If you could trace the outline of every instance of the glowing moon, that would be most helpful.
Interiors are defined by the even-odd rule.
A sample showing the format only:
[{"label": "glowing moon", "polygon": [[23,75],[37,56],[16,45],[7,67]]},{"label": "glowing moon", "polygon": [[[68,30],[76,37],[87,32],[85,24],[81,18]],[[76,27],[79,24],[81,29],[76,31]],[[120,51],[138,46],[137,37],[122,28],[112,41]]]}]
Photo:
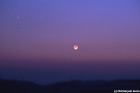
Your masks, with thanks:
[{"label": "glowing moon", "polygon": [[77,47],[79,46],[75,45],[73,46],[74,50],[77,50],[79,48]]}]

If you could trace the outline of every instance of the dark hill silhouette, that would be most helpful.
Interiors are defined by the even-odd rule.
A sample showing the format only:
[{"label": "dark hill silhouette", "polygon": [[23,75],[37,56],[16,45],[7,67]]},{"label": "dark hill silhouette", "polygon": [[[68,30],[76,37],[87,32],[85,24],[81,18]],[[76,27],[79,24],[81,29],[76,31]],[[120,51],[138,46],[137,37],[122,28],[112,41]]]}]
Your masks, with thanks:
[{"label": "dark hill silhouette", "polygon": [[102,80],[94,81],[78,81],[78,80],[66,82],[62,82],[49,85],[43,86],[35,84],[35,83],[23,81],[11,80],[6,80],[0,79],[0,93],[113,93],[115,89],[116,90],[140,90],[140,79],[134,80],[125,79],[121,80],[107,81],[100,81]]}]

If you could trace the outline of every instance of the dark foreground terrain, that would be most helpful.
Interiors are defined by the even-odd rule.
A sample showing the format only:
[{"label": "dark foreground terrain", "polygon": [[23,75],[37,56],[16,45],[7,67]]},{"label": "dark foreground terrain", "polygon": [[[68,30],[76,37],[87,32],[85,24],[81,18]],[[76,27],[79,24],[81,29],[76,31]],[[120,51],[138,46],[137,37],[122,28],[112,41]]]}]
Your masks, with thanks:
[{"label": "dark foreground terrain", "polygon": [[[140,90],[140,79],[134,80],[122,80],[106,81],[77,81],[63,82],[49,85],[43,86],[35,84],[36,83],[22,81],[12,80],[6,80],[0,79],[0,93],[114,93],[114,90]],[[140,93],[140,92],[136,92],[139,93]],[[121,93],[120,91],[119,93]]]}]

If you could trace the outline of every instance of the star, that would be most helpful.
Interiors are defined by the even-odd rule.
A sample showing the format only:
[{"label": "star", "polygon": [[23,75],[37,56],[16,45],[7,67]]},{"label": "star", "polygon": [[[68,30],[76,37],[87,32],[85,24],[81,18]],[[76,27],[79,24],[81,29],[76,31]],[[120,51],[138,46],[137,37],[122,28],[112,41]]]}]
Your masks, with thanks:
[{"label": "star", "polygon": [[17,19],[21,18],[19,17],[18,15]]}]

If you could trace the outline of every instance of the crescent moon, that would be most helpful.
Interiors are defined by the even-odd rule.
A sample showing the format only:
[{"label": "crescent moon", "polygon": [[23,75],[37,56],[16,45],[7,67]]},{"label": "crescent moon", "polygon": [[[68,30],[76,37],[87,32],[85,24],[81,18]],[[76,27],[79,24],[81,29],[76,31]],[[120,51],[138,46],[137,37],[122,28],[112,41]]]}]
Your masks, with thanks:
[{"label": "crescent moon", "polygon": [[74,50],[77,50],[78,48],[77,44],[76,46],[75,44],[73,47]]}]

